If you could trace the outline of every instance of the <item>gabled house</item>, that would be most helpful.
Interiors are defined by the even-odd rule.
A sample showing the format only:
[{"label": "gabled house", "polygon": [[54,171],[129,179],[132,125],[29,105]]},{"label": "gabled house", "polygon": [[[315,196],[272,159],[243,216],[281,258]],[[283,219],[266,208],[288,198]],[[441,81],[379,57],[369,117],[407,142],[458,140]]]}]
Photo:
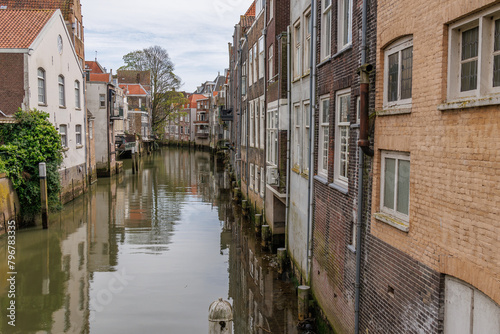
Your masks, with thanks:
[{"label": "gabled house", "polygon": [[125,93],[127,97],[128,107],[128,133],[141,136],[142,141],[146,141],[150,139],[151,131],[149,113],[151,101],[150,95],[141,84],[126,84],[120,83],[119,86]]},{"label": "gabled house", "polygon": [[63,16],[67,30],[70,36],[70,40],[73,45],[81,67],[84,68],[84,30],[82,18],[82,13],[80,0],[11,0],[0,0],[0,7],[3,10],[54,10],[59,9]]},{"label": "gabled house", "polygon": [[87,109],[91,112],[95,119],[94,126],[94,135],[96,144],[95,149],[96,167],[98,176],[110,176],[117,173],[116,165],[115,134],[115,127],[114,123],[115,119],[119,119],[119,110],[116,103],[116,88],[112,82],[112,73],[104,73],[94,74],[87,72],[87,80],[86,84],[87,92]]},{"label": "gabled house", "polygon": [[35,108],[48,113],[49,119],[60,133],[63,147],[63,161],[60,171],[62,187],[61,201],[66,202],[82,193],[86,188],[87,165],[86,160],[86,113],[84,105],[84,77],[82,68],[72,43],[72,39],[60,10],[8,10],[0,10],[0,74],[0,109],[4,115],[11,116],[20,108],[26,110]]}]

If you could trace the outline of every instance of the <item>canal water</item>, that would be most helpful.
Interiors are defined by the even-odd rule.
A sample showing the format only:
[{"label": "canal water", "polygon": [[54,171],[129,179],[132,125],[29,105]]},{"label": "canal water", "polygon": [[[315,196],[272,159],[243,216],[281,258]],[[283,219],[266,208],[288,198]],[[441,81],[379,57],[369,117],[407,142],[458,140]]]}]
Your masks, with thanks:
[{"label": "canal water", "polygon": [[15,282],[15,327],[8,324],[7,309],[11,300],[7,261],[8,245],[6,236],[0,237],[0,333],[208,333],[208,306],[220,297],[231,302],[234,314],[233,332],[237,334],[254,333],[297,333],[297,304],[293,284],[284,280],[277,274],[275,257],[263,249],[250,224],[240,217],[240,211],[232,204],[230,180],[221,163],[205,152],[176,149],[163,149],[141,159],[139,173],[132,174],[130,161],[124,161],[124,173],[112,178],[100,179],[87,194],[66,205],[61,212],[51,215],[49,229],[36,228],[16,232]]}]

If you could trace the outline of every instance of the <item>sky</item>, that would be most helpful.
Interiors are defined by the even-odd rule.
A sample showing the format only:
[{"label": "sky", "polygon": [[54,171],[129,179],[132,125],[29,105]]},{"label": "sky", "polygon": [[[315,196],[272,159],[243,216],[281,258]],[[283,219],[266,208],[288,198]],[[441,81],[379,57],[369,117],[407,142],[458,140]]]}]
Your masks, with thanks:
[{"label": "sky", "polygon": [[171,59],[175,65],[175,73],[182,79],[183,85],[180,89],[191,93],[204,82],[214,80],[219,72],[222,74],[229,64],[228,45],[232,40],[235,25],[250,6],[253,0],[141,0],[137,1],[125,0],[81,0],[85,32],[85,60],[94,60],[96,56],[99,63],[108,70],[112,69],[114,74],[120,66],[124,65],[122,57],[127,53],[156,45],[160,46],[167,50]]}]

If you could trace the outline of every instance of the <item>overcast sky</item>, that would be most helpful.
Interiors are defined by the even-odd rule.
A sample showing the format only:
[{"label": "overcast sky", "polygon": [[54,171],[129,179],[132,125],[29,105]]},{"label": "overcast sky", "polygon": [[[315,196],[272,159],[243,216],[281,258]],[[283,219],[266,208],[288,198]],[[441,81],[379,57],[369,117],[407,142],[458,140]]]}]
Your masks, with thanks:
[{"label": "overcast sky", "polygon": [[86,60],[94,60],[97,50],[97,58],[100,64],[116,73],[116,69],[123,65],[122,57],[129,52],[146,48],[155,45],[159,45],[167,50],[176,67],[175,73],[181,77],[184,84],[181,89],[192,93],[202,82],[215,79],[219,71],[223,73],[224,69],[228,67],[228,43],[232,41],[234,26],[252,3],[252,0],[119,0],[82,0],[83,20],[85,31],[85,44]]}]

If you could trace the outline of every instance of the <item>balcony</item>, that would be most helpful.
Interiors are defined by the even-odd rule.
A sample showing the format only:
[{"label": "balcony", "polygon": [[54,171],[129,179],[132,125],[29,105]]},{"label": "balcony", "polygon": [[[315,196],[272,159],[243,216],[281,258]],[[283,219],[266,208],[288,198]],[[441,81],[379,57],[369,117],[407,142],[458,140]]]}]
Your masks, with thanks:
[{"label": "balcony", "polygon": [[233,109],[221,109],[219,116],[221,121],[233,121]]},{"label": "balcony", "polygon": [[201,139],[205,139],[209,137],[209,131],[207,130],[200,130],[195,133],[195,135],[196,137]]}]

